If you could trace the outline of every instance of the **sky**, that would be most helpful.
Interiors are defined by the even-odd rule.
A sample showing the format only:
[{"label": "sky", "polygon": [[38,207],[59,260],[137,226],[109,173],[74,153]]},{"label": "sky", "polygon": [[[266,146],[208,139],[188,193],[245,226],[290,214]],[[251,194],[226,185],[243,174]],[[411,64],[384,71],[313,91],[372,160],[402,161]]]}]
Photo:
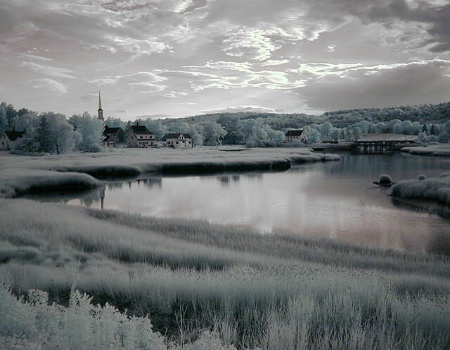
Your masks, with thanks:
[{"label": "sky", "polygon": [[226,111],[255,111],[317,114],[334,110],[450,102],[450,3],[445,0],[162,0],[0,0],[0,101],[11,103],[18,109],[23,107],[40,112],[54,111],[69,116],[86,112],[97,114],[99,90],[105,115],[129,121],[141,116],[158,118],[179,117]]}]

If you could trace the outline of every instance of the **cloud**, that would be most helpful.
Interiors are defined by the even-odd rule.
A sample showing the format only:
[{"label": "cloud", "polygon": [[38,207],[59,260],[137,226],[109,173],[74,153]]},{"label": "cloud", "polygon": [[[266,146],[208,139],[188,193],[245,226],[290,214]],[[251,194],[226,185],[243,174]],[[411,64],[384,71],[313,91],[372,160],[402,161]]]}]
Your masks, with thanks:
[{"label": "cloud", "polygon": [[243,112],[243,113],[247,112],[260,113],[278,113],[282,112],[282,111],[278,109],[268,108],[260,106],[250,105],[252,106],[233,106],[221,109],[214,109],[204,110],[200,112],[203,114],[226,113],[239,113]]},{"label": "cloud", "polygon": [[186,0],[181,2],[178,6],[175,12],[179,12],[181,14],[185,14],[193,12],[207,6],[208,2],[207,0]]},{"label": "cloud", "polygon": [[20,67],[23,67],[28,68],[33,71],[37,73],[40,73],[46,75],[55,77],[64,78],[74,79],[75,77],[72,75],[73,71],[68,69],[56,67],[42,65],[37,63],[29,62],[24,62],[20,64]]},{"label": "cloud", "polygon": [[137,83],[129,83],[128,86],[129,86],[137,91],[141,93],[153,93],[163,91],[166,87],[167,86],[155,84],[151,82],[139,82]]},{"label": "cloud", "polygon": [[28,54],[22,54],[18,57],[39,61],[46,62],[53,61],[55,60],[50,58],[39,56],[40,55]]},{"label": "cloud", "polygon": [[144,0],[111,0],[113,1],[108,1],[101,3],[102,7],[110,11],[117,12],[124,12],[141,10],[149,7],[153,7],[152,1]]},{"label": "cloud", "polygon": [[38,79],[31,81],[28,84],[33,87],[31,88],[38,89],[43,89],[41,88],[47,89],[53,92],[54,94],[59,95],[67,94],[68,91],[66,87],[62,84],[52,79],[46,78],[42,79]]},{"label": "cloud", "polygon": [[161,53],[167,50],[170,50],[171,48],[170,44],[160,41],[155,37],[147,39],[138,39],[130,37],[108,36],[107,39],[111,41],[113,45],[121,49],[121,51],[137,54],[150,55],[154,53]]},{"label": "cloud", "polygon": [[[308,11],[311,19],[333,19],[336,21],[342,21],[349,16],[360,19],[364,24],[368,25],[372,23],[382,23],[388,30],[396,25],[406,24],[410,29],[410,33],[415,33],[416,35],[407,35],[403,36],[403,40],[407,41],[411,40],[416,41],[419,33],[422,47],[428,46],[431,52],[443,52],[450,51],[450,3],[439,1],[417,1],[395,0],[362,0],[357,2],[345,0],[316,0],[311,6]],[[426,36],[421,34],[426,32]]]},{"label": "cloud", "polygon": [[225,51],[227,55],[235,57],[245,57],[248,59],[263,61],[271,58],[273,52],[281,48],[281,45],[274,42],[271,38],[268,32],[259,29],[245,28],[241,28],[234,32],[229,34],[227,39],[223,41]]}]

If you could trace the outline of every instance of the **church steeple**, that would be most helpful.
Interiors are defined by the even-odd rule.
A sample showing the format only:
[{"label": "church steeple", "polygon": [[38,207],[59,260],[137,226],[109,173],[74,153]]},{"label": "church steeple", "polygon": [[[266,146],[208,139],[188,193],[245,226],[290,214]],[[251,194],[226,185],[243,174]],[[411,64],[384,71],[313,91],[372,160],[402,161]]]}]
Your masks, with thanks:
[{"label": "church steeple", "polygon": [[98,103],[99,101],[98,114],[98,119],[104,121],[103,112],[103,111],[101,103],[101,99],[100,90],[99,92],[99,99]]}]

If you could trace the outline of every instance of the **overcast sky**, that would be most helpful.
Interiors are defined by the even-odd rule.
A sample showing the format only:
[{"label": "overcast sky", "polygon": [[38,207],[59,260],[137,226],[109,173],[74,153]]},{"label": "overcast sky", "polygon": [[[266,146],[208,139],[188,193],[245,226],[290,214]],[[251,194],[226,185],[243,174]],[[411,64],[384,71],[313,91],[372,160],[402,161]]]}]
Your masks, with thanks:
[{"label": "overcast sky", "polygon": [[133,121],[136,116],[180,117],[224,110],[258,110],[317,114],[329,110],[450,102],[450,2],[444,0],[165,0],[0,0],[0,101],[11,103],[18,109],[24,107],[41,112],[48,111],[60,112],[69,116],[86,112],[96,114],[99,89],[105,115]]}]

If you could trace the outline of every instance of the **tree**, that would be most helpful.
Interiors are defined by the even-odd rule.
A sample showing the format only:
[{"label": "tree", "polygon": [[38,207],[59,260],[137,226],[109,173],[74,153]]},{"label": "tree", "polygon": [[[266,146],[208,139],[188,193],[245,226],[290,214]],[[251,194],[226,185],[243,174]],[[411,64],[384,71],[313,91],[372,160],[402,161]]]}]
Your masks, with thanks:
[{"label": "tree", "polygon": [[425,132],[420,132],[422,133],[419,133],[417,137],[417,141],[421,143],[426,143],[428,142],[428,138]]},{"label": "tree", "polygon": [[235,131],[237,131],[239,127],[239,118],[237,115],[231,114],[221,114],[217,120],[217,124],[218,122],[225,130],[228,133]]},{"label": "tree", "polygon": [[339,140],[339,129],[337,128],[333,128],[330,134],[332,140],[336,142]]},{"label": "tree", "polygon": [[225,129],[226,133],[223,139],[223,144],[235,144],[243,142],[244,136],[239,129],[240,125],[240,121],[238,116],[233,114],[221,114],[217,120],[218,123]]},{"label": "tree", "polygon": [[[74,132],[73,127],[67,120],[64,115],[51,112],[42,114],[38,117],[35,118],[39,120],[37,127],[33,128],[33,122],[31,121],[27,126],[26,134],[18,144],[16,149],[25,150],[29,152],[35,152],[54,153],[59,154],[69,152],[73,150],[77,140],[79,137],[76,132]],[[20,118],[24,119],[25,114]]]},{"label": "tree", "polygon": [[261,119],[256,119],[252,126],[252,130],[250,134],[247,138],[246,143],[248,147],[261,147],[265,145],[265,144],[268,140],[268,135],[266,131],[263,127],[263,120]]},{"label": "tree", "polygon": [[307,142],[310,143],[316,143],[321,142],[321,136],[320,132],[316,129],[315,128],[311,128],[310,130],[309,128]]},{"label": "tree", "polygon": [[281,131],[277,130],[273,130],[268,124],[266,124],[262,126],[267,135],[268,139],[266,145],[267,146],[280,146],[284,143],[285,139],[285,134]]},{"label": "tree", "polygon": [[450,141],[450,134],[448,134],[448,133],[444,131],[445,132],[441,132],[438,137],[438,141],[441,142],[445,143],[449,141]]},{"label": "tree", "polygon": [[4,107],[2,106],[0,106],[0,134],[4,131],[8,130],[8,122],[6,116],[6,111]]},{"label": "tree", "polygon": [[67,120],[64,115],[51,113],[48,113],[49,129],[50,133],[49,138],[52,145],[52,153],[56,152],[57,154],[69,152],[73,150],[78,139],[78,135],[75,134],[73,127]]},{"label": "tree", "polygon": [[70,122],[73,126],[81,135],[81,139],[76,146],[78,150],[88,152],[98,152],[102,150],[101,144],[103,137],[103,122],[95,117],[92,117],[88,112],[84,112],[83,115],[75,115],[70,118]]},{"label": "tree", "polygon": [[354,141],[358,141],[361,137],[362,132],[360,128],[358,127],[354,127],[353,130],[353,139]]},{"label": "tree", "polygon": [[8,123],[9,129],[13,129],[15,125],[15,119],[17,116],[17,112],[12,104],[8,104],[6,108],[6,116]]},{"label": "tree", "polygon": [[333,127],[331,123],[329,122],[324,122],[320,127],[320,132],[322,136],[327,137],[328,137]]},{"label": "tree", "polygon": [[203,134],[204,142],[205,145],[214,146],[221,144],[222,139],[226,132],[221,125],[215,122],[204,122],[199,124],[204,128]]},{"label": "tree", "polygon": [[47,120],[47,116],[43,113],[40,117],[39,125],[38,125],[35,136],[35,140],[38,146],[37,151],[39,152],[52,153],[52,149],[53,145],[51,141],[50,128],[49,124]]},{"label": "tree", "polygon": [[395,134],[399,134],[403,133],[403,129],[402,128],[401,123],[397,123],[393,125],[393,129],[392,130]]},{"label": "tree", "polygon": [[436,128],[434,124],[432,124],[431,127],[430,131],[430,135],[436,135]]},{"label": "tree", "polygon": [[155,134],[156,141],[157,140],[162,140],[164,137],[166,133],[166,129],[162,123],[161,120],[153,120],[149,118],[144,121],[143,122],[142,124],[146,126],[149,131]]},{"label": "tree", "polygon": [[28,113],[19,115],[16,121],[15,126],[16,130],[19,131],[23,131],[27,133],[29,133],[36,129],[38,127],[40,119],[38,115],[34,112],[30,112]]},{"label": "tree", "polygon": [[411,135],[412,133],[412,125],[411,121],[407,120],[401,123],[401,130],[404,135]]}]

